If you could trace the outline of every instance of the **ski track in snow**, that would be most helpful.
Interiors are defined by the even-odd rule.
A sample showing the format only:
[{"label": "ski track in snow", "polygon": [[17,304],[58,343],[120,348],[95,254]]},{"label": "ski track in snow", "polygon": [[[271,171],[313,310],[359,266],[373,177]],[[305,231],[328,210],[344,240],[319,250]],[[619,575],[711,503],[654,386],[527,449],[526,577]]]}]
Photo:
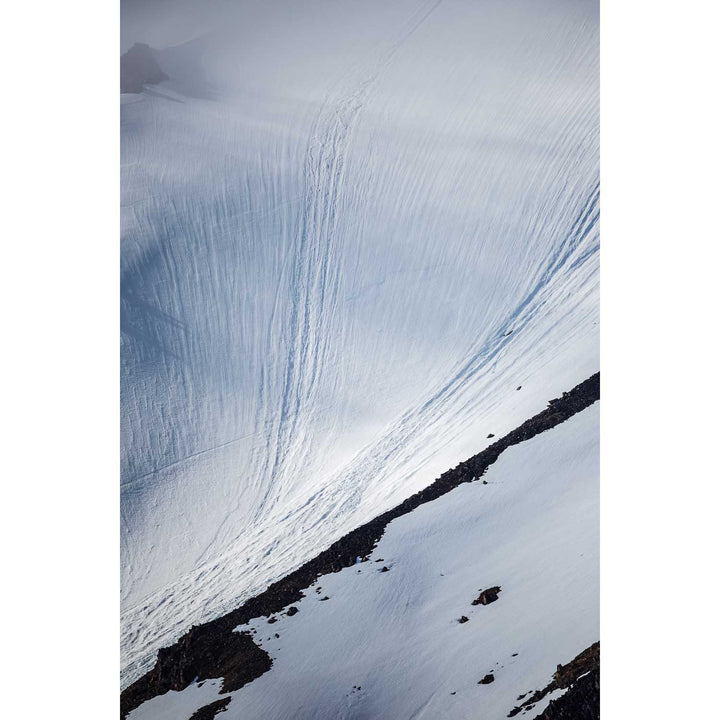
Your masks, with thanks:
[{"label": "ski track in snow", "polygon": [[[122,97],[122,685],[148,670],[156,652],[194,624],[218,616],[301,564],[344,533],[402,500],[466,457],[544,407],[545,402],[595,372],[598,366],[597,18],[594,3],[465,3],[404,1],[391,8],[373,1],[360,15],[319,36],[311,23],[294,25],[292,43],[281,35],[263,40],[278,56],[275,69],[264,54],[225,47],[228,31],[202,58],[217,91],[212,99],[190,96],[179,78],[140,96]],[[338,2],[324,22],[336,23],[351,6]],[[321,73],[305,64],[327,55],[335,60]],[[245,73],[229,81],[228,65]],[[334,36],[346,51],[332,55]]]},{"label": "ski track in snow", "polygon": [[[318,381],[331,359],[331,330],[338,310],[339,266],[335,259],[339,253],[337,219],[345,182],[345,164],[346,148],[358,115],[376,78],[400,48],[440,3],[434,1],[428,11],[421,7],[420,18],[412,21],[400,39],[392,44],[374,72],[358,84],[343,100],[333,103],[326,100],[312,129],[306,162],[305,176],[308,180],[298,234],[292,253],[296,260],[291,281],[293,292],[290,321],[291,351],[283,381],[282,402],[279,419],[274,428],[278,434],[269,440],[264,457],[266,462],[258,475],[269,479],[267,492],[258,506],[254,520],[261,518],[271,491],[276,497],[283,491],[283,482],[278,476],[287,465],[288,452],[297,445],[297,438],[307,417],[317,406],[315,394]],[[306,447],[303,443],[303,452],[294,458],[296,465],[303,466]],[[260,402],[265,409],[270,403]]]}]

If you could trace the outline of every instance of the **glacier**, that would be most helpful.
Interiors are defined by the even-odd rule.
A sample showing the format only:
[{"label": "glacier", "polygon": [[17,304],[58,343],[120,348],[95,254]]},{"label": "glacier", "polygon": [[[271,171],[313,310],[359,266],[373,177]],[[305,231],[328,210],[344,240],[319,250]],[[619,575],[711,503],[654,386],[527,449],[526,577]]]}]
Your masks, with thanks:
[{"label": "glacier", "polygon": [[123,686],[148,670],[158,650],[194,624],[217,616],[288,572],[348,531],[430,483],[436,476],[543,408],[546,401],[588,377],[599,367],[598,11],[596,2],[553,0],[311,2],[233,2],[215,22],[156,54],[170,80],[121,98],[121,658]]}]

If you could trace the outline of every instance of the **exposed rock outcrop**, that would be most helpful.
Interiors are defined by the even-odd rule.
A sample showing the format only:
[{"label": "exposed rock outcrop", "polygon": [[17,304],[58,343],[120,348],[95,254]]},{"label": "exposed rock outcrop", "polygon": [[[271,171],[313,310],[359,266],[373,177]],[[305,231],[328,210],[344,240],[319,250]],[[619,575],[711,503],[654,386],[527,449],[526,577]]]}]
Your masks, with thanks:
[{"label": "exposed rock outcrop", "polygon": [[546,720],[595,720],[599,719],[600,645],[598,641],[578,655],[566,665],[559,664],[551,682],[544,688],[533,693],[528,700],[512,709],[507,717],[514,717],[526,708],[533,706],[547,695],[556,690],[567,689],[566,693],[560,697],[551,701],[543,713],[537,717]]},{"label": "exposed rock outcrop", "polygon": [[600,671],[598,667],[579,679],[564,695],[550,702],[545,711],[538,716],[538,720],[600,720]]},{"label": "exposed rock outcrop", "polygon": [[501,586],[494,586],[485,590],[481,591],[479,596],[471,603],[473,606],[490,604],[498,600],[498,596],[501,590]]},{"label": "exposed rock outcrop", "polygon": [[145,84],[156,84],[169,78],[161,69],[154,52],[147,44],[137,43],[121,56],[120,63],[120,83],[121,93],[141,93]]},{"label": "exposed rock outcrop", "polygon": [[223,698],[207,705],[197,710],[188,720],[213,720],[217,714],[226,710],[231,700],[231,696],[226,698]]},{"label": "exposed rock outcrop", "polygon": [[121,716],[125,715],[146,700],[171,690],[183,690],[197,679],[223,678],[222,692],[230,692],[239,688],[263,674],[271,667],[272,661],[267,652],[254,643],[249,633],[226,632],[217,625],[205,626],[194,626],[172,646],[159,650],[155,667],[138,682],[127,688],[121,696]]}]

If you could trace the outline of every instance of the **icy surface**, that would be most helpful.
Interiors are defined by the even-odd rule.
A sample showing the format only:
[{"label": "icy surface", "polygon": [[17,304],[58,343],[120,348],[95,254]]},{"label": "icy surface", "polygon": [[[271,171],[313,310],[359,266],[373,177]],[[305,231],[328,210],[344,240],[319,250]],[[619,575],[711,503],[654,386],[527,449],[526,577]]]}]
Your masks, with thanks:
[{"label": "icy surface", "polygon": [[124,684],[148,669],[156,651],[195,623],[214,617],[288,572],[352,528],[400,501],[455,464],[542,409],[547,401],[598,370],[598,303],[597,10],[595,2],[548,0],[312,2],[252,4],[199,41],[162,51],[159,60],[172,80],[122,100],[122,663]]},{"label": "icy surface", "polygon": [[[504,452],[484,477],[489,483],[468,483],[392,522],[368,562],[320,578],[296,606],[300,612],[290,617],[280,614],[272,625],[263,617],[251,622],[255,640],[274,657],[271,670],[234,694],[223,720],[315,720],[345,718],[436,718],[501,720],[519,703],[517,696],[546,687],[559,663],[566,663],[599,638],[599,456],[598,437],[599,407],[597,403],[557,427]],[[185,691],[158,698],[134,711],[129,720],[157,720],[168,703],[177,710],[176,720],[184,720],[211,698],[200,698],[195,685]],[[488,606],[471,606],[479,591],[500,584],[499,598]],[[563,691],[557,691],[521,715],[532,719]],[[490,685],[477,685],[488,671],[496,678]],[[469,622],[457,623],[463,614]]]}]

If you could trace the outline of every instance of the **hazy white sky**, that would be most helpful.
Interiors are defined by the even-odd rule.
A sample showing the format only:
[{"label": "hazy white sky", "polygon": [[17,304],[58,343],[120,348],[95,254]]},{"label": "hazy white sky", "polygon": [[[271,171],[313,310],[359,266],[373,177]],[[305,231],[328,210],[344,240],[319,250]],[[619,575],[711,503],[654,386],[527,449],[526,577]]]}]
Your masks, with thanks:
[{"label": "hazy white sky", "polygon": [[177,44],[192,38],[204,32],[215,24],[222,12],[231,13],[244,3],[240,0],[121,0],[121,48],[123,52],[136,42],[144,42],[158,48]]}]

